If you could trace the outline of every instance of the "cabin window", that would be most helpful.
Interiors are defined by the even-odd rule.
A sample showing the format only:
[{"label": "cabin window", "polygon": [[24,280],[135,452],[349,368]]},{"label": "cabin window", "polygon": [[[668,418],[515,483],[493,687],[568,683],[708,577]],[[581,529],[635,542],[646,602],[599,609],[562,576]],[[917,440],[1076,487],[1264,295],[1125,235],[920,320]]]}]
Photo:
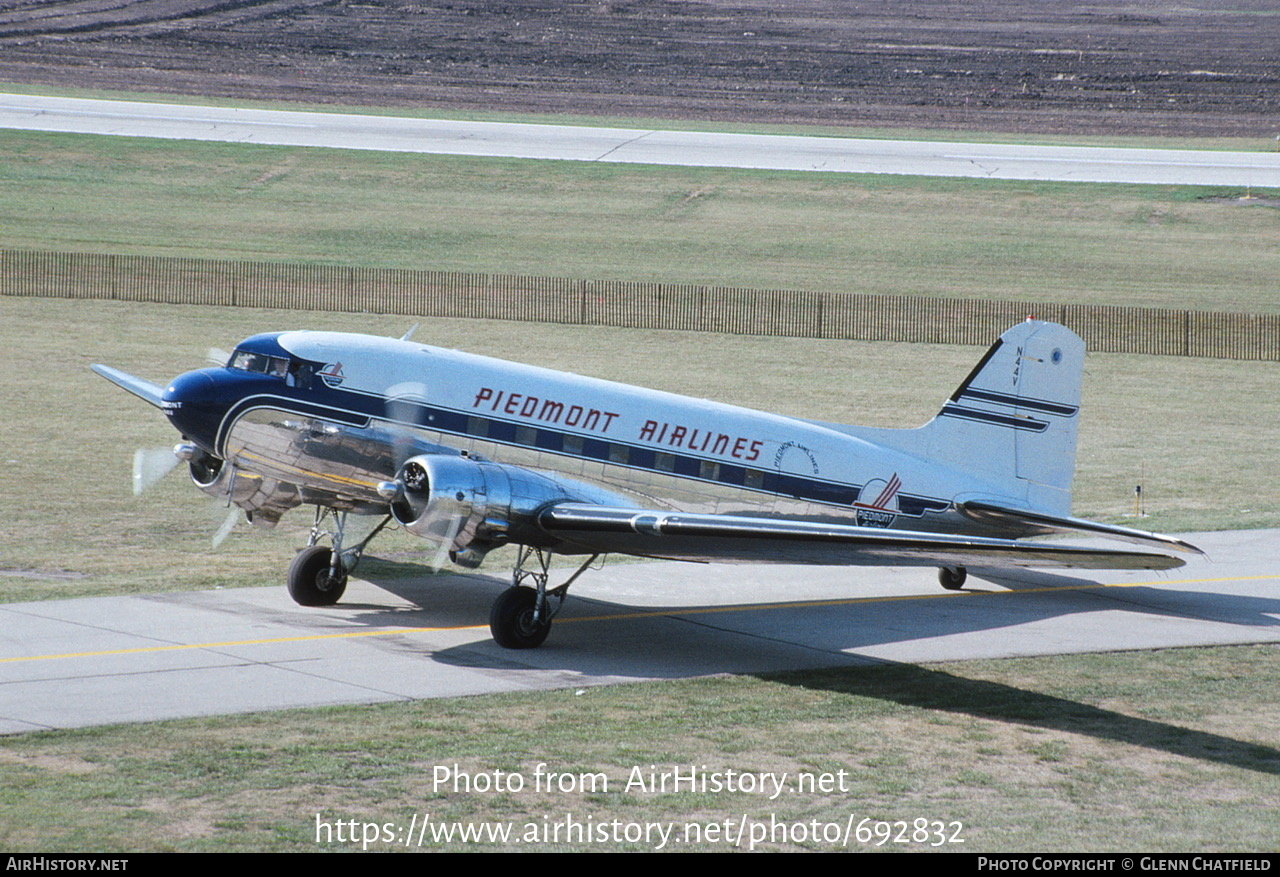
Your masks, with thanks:
[{"label": "cabin window", "polygon": [[719,471],[718,479],[719,483],[741,486],[745,484],[745,469],[741,467],[729,465],[721,465]]}]

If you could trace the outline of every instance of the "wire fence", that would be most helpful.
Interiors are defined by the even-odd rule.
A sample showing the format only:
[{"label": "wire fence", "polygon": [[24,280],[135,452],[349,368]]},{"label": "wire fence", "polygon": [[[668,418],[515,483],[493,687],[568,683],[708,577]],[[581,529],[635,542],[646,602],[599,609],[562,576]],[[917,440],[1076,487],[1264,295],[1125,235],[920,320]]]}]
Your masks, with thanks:
[{"label": "wire fence", "polygon": [[480,318],[778,336],[985,345],[1010,325],[1030,315],[1068,325],[1095,351],[1280,361],[1280,316],[1191,310],[924,297],[845,294],[491,274],[124,255],[0,250],[0,291],[2,295],[82,298],[218,306],[385,313],[430,317]]}]

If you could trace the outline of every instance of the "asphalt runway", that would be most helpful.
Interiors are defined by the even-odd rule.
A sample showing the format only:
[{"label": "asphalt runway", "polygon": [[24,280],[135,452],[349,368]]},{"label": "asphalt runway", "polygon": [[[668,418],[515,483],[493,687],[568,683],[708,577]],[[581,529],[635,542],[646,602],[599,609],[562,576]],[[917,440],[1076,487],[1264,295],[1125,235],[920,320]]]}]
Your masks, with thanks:
[{"label": "asphalt runway", "polygon": [[1280,153],[1046,146],[765,135],[435,120],[401,117],[250,109],[0,94],[0,128],[249,143],[476,156],[825,172],[894,174],[1001,179],[1280,188]]},{"label": "asphalt runway", "polygon": [[971,573],[965,592],[943,592],[929,569],[613,563],[580,579],[541,649],[508,651],[490,641],[487,623],[490,602],[507,583],[506,574],[430,576],[379,584],[353,580],[341,605],[310,610],[293,604],[283,588],[242,589],[0,605],[0,733],[324,705],[364,703],[804,668],[1280,641],[1280,530],[1190,534],[1209,555],[1170,572]]}]

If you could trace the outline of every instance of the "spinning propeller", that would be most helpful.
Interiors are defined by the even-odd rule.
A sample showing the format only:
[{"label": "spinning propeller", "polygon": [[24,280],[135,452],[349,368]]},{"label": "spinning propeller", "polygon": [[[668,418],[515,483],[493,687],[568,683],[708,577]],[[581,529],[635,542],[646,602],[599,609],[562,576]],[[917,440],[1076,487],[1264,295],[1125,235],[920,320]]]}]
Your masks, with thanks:
[{"label": "spinning propeller", "polygon": [[[198,450],[185,442],[175,446],[137,449],[134,453],[132,471],[132,487],[134,495],[141,495],[156,485],[181,462],[192,460]],[[157,408],[161,408],[164,389],[160,386],[108,366],[92,365],[95,372]],[[213,547],[218,547],[231,532],[240,516],[240,509],[232,503],[228,514],[217,513],[218,524],[212,538]],[[220,366],[226,365],[230,358],[230,354],[218,348],[210,348],[206,353],[207,361]],[[214,501],[220,503],[228,502],[215,496]]]},{"label": "spinning propeller", "polygon": [[[388,388],[385,409],[387,429],[392,435],[393,456],[395,480],[387,483],[389,494],[396,499],[403,499],[405,491],[407,474],[405,468],[411,458],[423,452],[422,444],[411,431],[410,424],[418,423],[418,408],[412,400],[426,400],[427,388],[422,382],[404,382]],[[439,573],[450,559],[453,543],[463,523],[460,519],[454,519],[427,564],[433,575]],[[406,340],[417,327],[416,323],[404,336]]]},{"label": "spinning propeller", "polygon": [[134,495],[141,495],[160,481],[181,462],[172,447],[162,447],[160,448],[142,448],[135,450],[133,459],[132,482]]}]

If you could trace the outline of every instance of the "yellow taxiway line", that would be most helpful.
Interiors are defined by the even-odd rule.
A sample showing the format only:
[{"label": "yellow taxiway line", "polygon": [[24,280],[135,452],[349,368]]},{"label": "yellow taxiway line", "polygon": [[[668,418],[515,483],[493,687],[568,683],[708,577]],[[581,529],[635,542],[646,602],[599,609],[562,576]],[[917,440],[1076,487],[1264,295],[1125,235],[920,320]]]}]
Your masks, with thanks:
[{"label": "yellow taxiway line", "polygon": [[[1242,576],[1104,584],[1100,583],[1074,586],[1068,585],[992,591],[961,591],[940,593],[852,598],[831,600],[682,608],[670,608],[559,619],[557,624],[564,624],[751,611],[765,611],[951,598],[1030,594],[1063,591],[1184,585],[1277,579],[1280,575]],[[159,645],[130,648],[0,658],[0,664],[9,663],[155,653],[200,649],[213,649],[246,646],[485,629],[487,624],[439,627],[388,628],[372,630],[186,644]]]}]

